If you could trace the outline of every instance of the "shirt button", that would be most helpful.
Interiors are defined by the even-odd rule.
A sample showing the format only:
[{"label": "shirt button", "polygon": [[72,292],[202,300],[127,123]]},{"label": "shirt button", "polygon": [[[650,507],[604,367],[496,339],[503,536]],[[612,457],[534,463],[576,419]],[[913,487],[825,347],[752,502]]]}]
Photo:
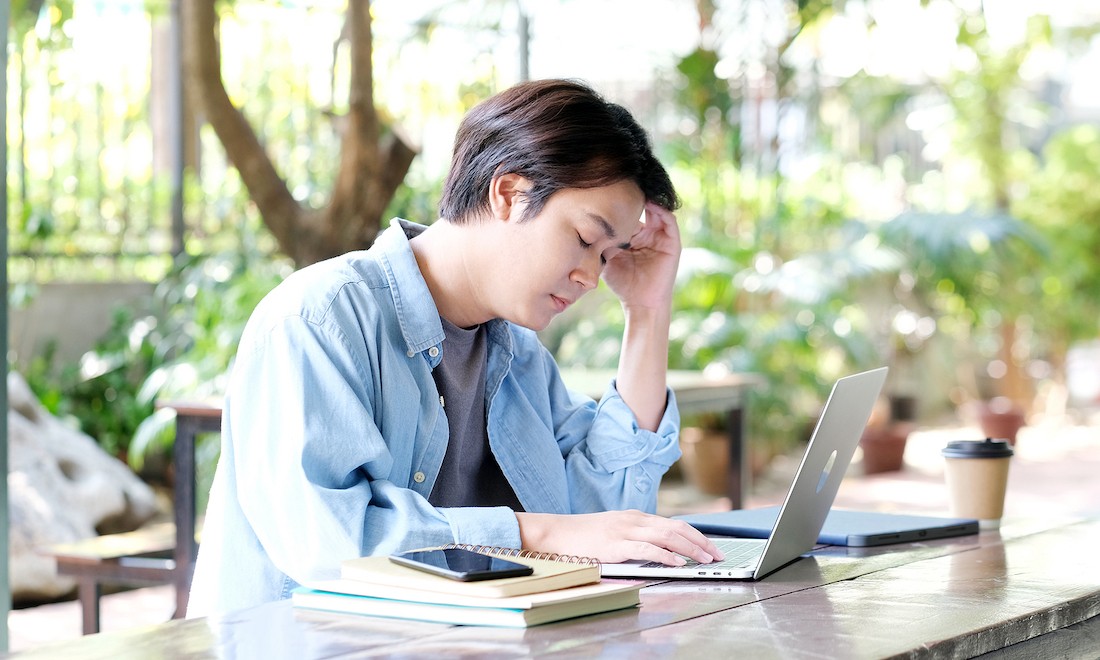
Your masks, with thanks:
[{"label": "shirt button", "polygon": [[411,350],[410,349],[407,353],[407,355],[410,359],[411,358],[415,356],[415,351]]},{"label": "shirt button", "polygon": [[417,483],[423,483],[426,478],[423,472],[417,471],[413,476],[413,480]]},{"label": "shirt button", "polygon": [[439,355],[439,351],[438,347],[434,346],[433,346],[429,349],[428,353],[430,357],[434,358],[438,356]]}]

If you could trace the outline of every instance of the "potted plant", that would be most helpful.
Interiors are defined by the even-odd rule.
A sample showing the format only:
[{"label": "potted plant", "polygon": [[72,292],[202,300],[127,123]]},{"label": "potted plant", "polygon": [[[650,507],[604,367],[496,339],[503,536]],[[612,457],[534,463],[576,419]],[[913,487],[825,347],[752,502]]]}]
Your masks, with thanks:
[{"label": "potted plant", "polygon": [[1026,418],[1024,408],[1006,396],[997,396],[982,402],[979,408],[979,423],[983,433],[987,438],[1002,439],[1007,440],[1010,445],[1015,445],[1019,430],[1026,425]]},{"label": "potted plant", "polygon": [[729,433],[722,416],[713,414],[701,414],[685,421],[680,434],[680,447],[683,455],[679,463],[685,479],[704,494],[718,496],[726,495],[728,491],[727,485],[730,453]]},{"label": "potted plant", "polygon": [[915,427],[915,422],[910,419],[899,419],[897,415],[902,414],[907,415],[909,410],[902,411],[889,397],[882,397],[877,403],[861,436],[860,443],[862,454],[862,467],[864,475],[901,470],[904,466],[904,454],[909,436]]},{"label": "potted plant", "polygon": [[990,383],[995,387],[983,388],[979,382],[959,383],[984,401],[977,406],[998,414],[1006,411],[1003,400],[990,408],[992,397],[1010,395],[1019,402],[1024,396],[1016,382],[1013,353],[1016,320],[1024,310],[1027,300],[1015,292],[1015,286],[1047,250],[1045,239],[1027,223],[1003,212],[929,213],[906,211],[887,222],[879,230],[883,243],[906,257],[900,278],[908,283],[908,297],[926,311],[936,332],[946,328],[955,343],[953,354],[958,367],[975,356],[982,362],[1000,361],[1008,377]]}]

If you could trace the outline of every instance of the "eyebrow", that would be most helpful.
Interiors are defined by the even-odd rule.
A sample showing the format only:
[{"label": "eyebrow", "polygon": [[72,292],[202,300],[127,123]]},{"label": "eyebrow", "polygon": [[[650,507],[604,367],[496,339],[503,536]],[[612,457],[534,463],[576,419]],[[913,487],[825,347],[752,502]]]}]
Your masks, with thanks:
[{"label": "eyebrow", "polygon": [[[586,213],[587,217],[599,225],[607,237],[612,239],[616,238],[616,233],[613,227],[606,219],[599,215],[594,213]],[[625,250],[630,249],[631,245],[629,241],[618,244],[618,248]]]}]

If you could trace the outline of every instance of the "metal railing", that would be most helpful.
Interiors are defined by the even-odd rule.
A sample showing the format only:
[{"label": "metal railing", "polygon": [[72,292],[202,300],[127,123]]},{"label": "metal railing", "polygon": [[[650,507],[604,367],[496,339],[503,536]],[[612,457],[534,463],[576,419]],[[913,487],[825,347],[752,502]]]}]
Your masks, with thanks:
[{"label": "metal railing", "polygon": [[[264,242],[260,220],[216,137],[200,124],[189,106],[181,110],[171,85],[180,68],[171,0],[157,2],[75,3],[74,13],[59,30],[40,27],[14,37],[9,66],[9,264],[13,281],[71,279],[158,279],[171,265],[173,253],[273,248]],[[337,133],[326,115],[305,110],[334,103],[324,83],[334,71],[330,48],[290,46],[303,33],[339,35],[340,9],[238,2],[234,13],[222,18],[221,37],[225,59],[223,72],[229,92],[244,103],[245,114],[265,120],[253,122],[295,195],[305,198],[327,188],[328,168],[316,164],[334,162]],[[173,223],[174,195],[183,195],[183,218]],[[246,245],[259,234],[261,245]]]}]

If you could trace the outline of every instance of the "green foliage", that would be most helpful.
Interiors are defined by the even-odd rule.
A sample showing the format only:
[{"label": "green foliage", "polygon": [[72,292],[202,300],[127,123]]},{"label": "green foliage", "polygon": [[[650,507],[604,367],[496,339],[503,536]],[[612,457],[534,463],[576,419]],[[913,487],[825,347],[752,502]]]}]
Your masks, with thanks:
[{"label": "green foliage", "polygon": [[1016,177],[1012,169],[1012,151],[1006,138],[1022,123],[1037,123],[1046,111],[1025,88],[1020,70],[1031,53],[1049,43],[1051,32],[1049,16],[1037,15],[1029,18],[1026,38],[1007,48],[994,48],[985,20],[984,11],[968,15],[960,24],[957,39],[960,50],[972,54],[977,63],[975,70],[960,69],[946,83],[948,101],[956,116],[953,144],[958,154],[975,160],[981,167],[982,198],[975,197],[975,207],[979,199],[986,207],[1006,211],[1009,205],[1010,188]]},{"label": "green foliage", "polygon": [[[187,257],[174,274],[157,288],[157,296],[164,306],[166,323],[173,328],[176,341],[166,359],[149,372],[140,389],[140,399],[151,402],[176,399],[201,400],[219,397],[224,393],[228,371],[248,318],[260,300],[291,272],[291,266],[286,262],[254,253],[238,252],[202,257]],[[139,470],[148,455],[166,452],[174,440],[174,417],[170,411],[159,411],[142,418],[136,430],[130,454],[131,465]]]},{"label": "green foliage", "polygon": [[719,55],[713,49],[699,47],[678,61],[677,70],[681,75],[679,79],[681,83],[678,93],[678,103],[694,112],[694,118],[699,127],[706,123],[708,113],[724,118],[734,106],[728,83],[716,76],[715,69],[719,62]]},{"label": "green foliage", "polygon": [[[720,57],[702,45],[677,62],[676,107],[695,128],[666,144],[672,176],[686,204],[678,215],[685,246],[674,299],[670,343],[670,368],[753,373],[763,380],[750,395],[748,417],[752,439],[781,451],[806,439],[805,426],[815,416],[830,382],[853,365],[869,366],[877,362],[872,343],[851,318],[859,315],[843,299],[853,280],[875,277],[898,264],[882,251],[868,247],[866,228],[852,226],[852,197],[847,193],[848,173],[835,159],[821,158],[808,176],[795,177],[767,171],[767,163],[758,159],[742,162],[741,101],[716,73]],[[570,363],[614,363],[622,321],[613,314],[608,318],[585,318],[563,337],[557,357]],[[799,3],[795,9],[783,49],[809,24],[829,13],[826,3]]]},{"label": "green foliage", "polygon": [[1031,179],[1028,194],[1016,202],[1013,210],[1035,226],[1049,244],[1051,256],[1029,273],[1034,293],[1026,301],[1039,329],[1052,336],[1053,347],[1066,346],[1073,341],[1095,339],[1100,326],[1100,259],[1100,188],[1097,184],[1097,174],[1100,170],[1100,129],[1094,126],[1076,126],[1065,130],[1052,137],[1043,150],[1043,166]]},{"label": "green foliage", "polygon": [[855,283],[873,280],[897,269],[896,255],[879,247],[865,226],[855,223],[845,228],[832,229],[825,223],[812,235],[818,238],[819,249],[808,249],[785,261],[766,249],[757,252],[742,264],[700,247],[686,249],[674,304],[670,364],[674,368],[718,370],[756,374],[764,380],[750,397],[750,429],[755,439],[781,449],[805,439],[805,424],[816,416],[823,396],[834,379],[855,368],[881,365],[881,359],[871,338],[872,330],[862,321],[861,310],[849,302],[849,293]]},{"label": "green foliage", "polygon": [[937,299],[946,295],[957,299],[977,317],[984,311],[995,310],[1002,314],[1017,314],[1027,309],[1030,302],[1014,294],[1013,288],[1026,273],[1050,256],[1043,236],[1030,224],[1003,213],[936,213],[906,212],[883,224],[880,232],[885,243],[907,257],[906,269],[911,273],[916,286],[924,288],[922,295],[927,304],[941,313],[959,311],[944,304],[938,304]]},{"label": "green foliage", "polygon": [[167,339],[155,316],[135,317],[132,311],[120,308],[114,311],[111,327],[89,352],[76,364],[63,365],[55,369],[52,350],[33,360],[26,376],[32,390],[51,414],[70,419],[109,453],[120,456],[126,455],[130,441],[141,420],[153,412],[153,403],[138,395],[143,381],[163,360],[162,350]]},{"label": "green foliage", "polygon": [[441,195],[442,187],[442,180],[424,180],[414,163],[414,168],[406,178],[405,184],[398,188],[388,206],[383,218],[387,219],[397,217],[421,224],[431,224],[438,216],[437,203]]},{"label": "green foliage", "polygon": [[132,436],[127,456],[129,463],[134,470],[141,472],[150,456],[158,456],[165,457],[169,456],[175,439],[175,431],[176,415],[174,410],[169,408],[155,409],[151,414],[140,421]]},{"label": "green foliage", "polygon": [[221,394],[228,367],[248,317],[260,299],[289,273],[288,264],[261,255],[236,253],[182,259],[169,277],[155,288],[155,314],[136,316],[127,309],[115,310],[112,327],[77,364],[56,366],[52,349],[33,359],[25,377],[34,392],[51,413],[69,419],[112,455],[126,456],[134,469],[141,471],[148,456],[168,453],[174,438],[174,418],[170,411],[155,409],[158,400],[177,398],[200,399]]},{"label": "green foliage", "polygon": [[73,16],[73,0],[11,0],[10,9],[11,28],[17,36],[16,43],[21,41],[22,36],[34,29],[39,43],[44,46],[51,43],[57,46],[64,46],[70,42],[60,27]]}]

